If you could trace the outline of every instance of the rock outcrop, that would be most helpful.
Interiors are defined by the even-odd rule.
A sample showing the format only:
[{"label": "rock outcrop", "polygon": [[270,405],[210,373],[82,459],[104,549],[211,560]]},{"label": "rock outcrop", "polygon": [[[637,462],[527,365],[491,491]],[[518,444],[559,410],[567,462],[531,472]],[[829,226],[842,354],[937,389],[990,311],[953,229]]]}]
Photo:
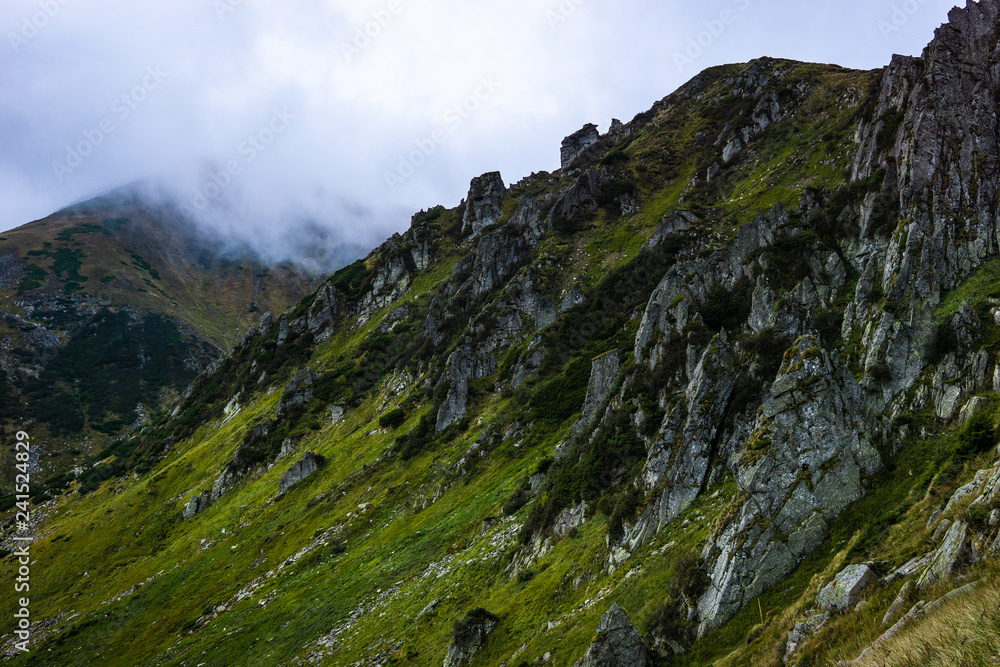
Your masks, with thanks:
[{"label": "rock outcrop", "polygon": [[314,473],[325,463],[325,458],[310,451],[305,453],[301,459],[292,465],[290,469],[285,473],[279,481],[279,488],[281,493],[285,492],[288,488],[310,476]]},{"label": "rock outcrop", "polygon": [[436,423],[436,431],[440,432],[460,419],[465,416],[468,403],[468,390],[469,382],[473,377],[473,367],[470,349],[466,345],[455,350],[450,357],[441,381],[448,387],[444,401],[438,411]]},{"label": "rock outcrop", "polygon": [[306,328],[314,335],[316,340],[320,341],[329,336],[332,331],[330,327],[334,320],[341,310],[341,305],[335,289],[328,283],[324,283],[317,291],[314,300],[307,313]]},{"label": "rock outcrop", "polygon": [[315,373],[309,368],[305,368],[297,373],[285,387],[277,406],[277,416],[280,418],[291,410],[307,403],[312,399],[312,392],[316,377]]},{"label": "rock outcrop", "polygon": [[592,362],[592,367],[581,419],[578,425],[583,429],[591,422],[607,399],[612,389],[621,366],[620,356],[617,350],[613,350],[596,358]]},{"label": "rock outcrop", "polygon": [[565,169],[587,148],[597,142],[601,137],[596,125],[592,124],[587,124],[583,128],[563,139],[560,152],[561,168]]},{"label": "rock outcrop", "polygon": [[642,638],[632,624],[626,612],[615,603],[602,618],[597,630],[597,636],[582,659],[576,663],[575,667],[645,667],[651,664],[646,647]]},{"label": "rock outcrop", "polygon": [[857,603],[862,592],[877,581],[877,577],[868,564],[858,564],[849,566],[836,575],[835,580],[820,590],[816,601],[819,608],[825,611],[845,612],[851,610]]},{"label": "rock outcrop", "polygon": [[489,636],[495,629],[499,623],[499,619],[488,611],[482,609],[478,609],[470,612],[455,626],[453,640],[448,648],[446,657],[443,663],[444,667],[460,667],[469,663],[484,646]]},{"label": "rock outcrop", "polygon": [[196,495],[192,495],[182,514],[182,518],[186,520],[191,518],[207,509],[210,504],[210,495],[207,491]]},{"label": "rock outcrop", "polygon": [[463,235],[471,234],[477,236],[487,227],[499,220],[503,212],[502,202],[507,190],[499,172],[489,172],[472,180],[466,203],[462,231]]},{"label": "rock outcrop", "polygon": [[701,634],[729,619],[742,605],[787,575],[801,560],[824,540],[827,524],[863,494],[862,478],[879,470],[881,458],[869,442],[869,418],[856,381],[836,356],[819,347],[815,338],[806,335],[790,349],[760,411],[755,428],[736,464],[737,486],[749,496],[732,522],[706,544],[703,555],[711,564],[711,586],[698,602]]}]

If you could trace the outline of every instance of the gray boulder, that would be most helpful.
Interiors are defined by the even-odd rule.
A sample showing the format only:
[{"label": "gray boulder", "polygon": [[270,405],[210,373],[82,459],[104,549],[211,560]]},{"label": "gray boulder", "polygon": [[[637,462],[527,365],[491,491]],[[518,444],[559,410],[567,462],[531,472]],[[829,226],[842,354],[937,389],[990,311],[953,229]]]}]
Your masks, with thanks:
[{"label": "gray boulder", "polygon": [[822,588],[817,596],[817,605],[824,611],[846,612],[856,605],[860,595],[863,590],[877,581],[877,577],[873,570],[866,564],[855,564],[847,567],[837,574],[834,581]]},{"label": "gray boulder", "polygon": [[830,612],[822,612],[808,617],[805,621],[796,623],[789,635],[786,644],[786,648],[783,660],[787,664],[810,638],[830,619]]},{"label": "gray boulder", "polygon": [[331,405],[330,408],[331,417],[331,421],[334,425],[340,422],[344,419],[346,413],[343,407],[338,405]]},{"label": "gray boulder", "polygon": [[645,667],[651,664],[645,644],[624,610],[615,603],[602,618],[596,637],[584,656],[574,667]]},{"label": "gray boulder", "polygon": [[941,545],[935,553],[929,566],[919,578],[916,585],[922,589],[947,578],[960,565],[975,559],[974,550],[968,540],[968,526],[964,521],[956,520],[949,528]]}]

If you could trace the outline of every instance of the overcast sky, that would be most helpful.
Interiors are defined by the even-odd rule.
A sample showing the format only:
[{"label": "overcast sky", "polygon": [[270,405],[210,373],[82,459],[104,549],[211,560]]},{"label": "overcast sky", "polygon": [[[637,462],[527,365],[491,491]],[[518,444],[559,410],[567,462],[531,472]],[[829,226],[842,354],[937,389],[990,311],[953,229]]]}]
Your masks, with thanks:
[{"label": "overcast sky", "polygon": [[[560,139],[590,121],[605,131],[613,116],[627,121],[707,67],[766,55],[867,69],[885,66],[893,53],[919,55],[954,2],[941,0],[508,0],[488,2],[456,0],[2,0],[0,14],[0,230],[43,217],[68,204],[138,179],[165,178],[184,203],[231,227],[266,226],[274,233],[291,219],[305,217],[336,228],[345,239],[371,245],[393,231],[406,229],[411,212],[440,203],[455,206],[466,193],[471,176],[498,169],[509,185],[534,171],[558,169]],[[220,201],[240,204],[219,213]]]}]

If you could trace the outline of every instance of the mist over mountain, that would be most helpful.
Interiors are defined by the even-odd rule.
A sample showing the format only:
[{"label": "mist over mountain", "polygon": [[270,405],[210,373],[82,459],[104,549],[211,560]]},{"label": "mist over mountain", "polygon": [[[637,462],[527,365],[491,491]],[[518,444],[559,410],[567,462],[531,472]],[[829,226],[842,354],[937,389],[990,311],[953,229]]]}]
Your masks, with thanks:
[{"label": "mist over mountain", "polygon": [[[222,1],[216,18],[254,37],[225,45],[260,68],[249,87],[202,88],[197,99],[233,106],[267,97],[250,126],[226,135],[175,132],[180,160],[169,169],[0,234],[0,429],[9,445],[0,449],[0,585],[24,586],[0,598],[2,658],[17,667],[261,666],[628,667],[942,667],[995,664],[1000,646],[1000,0],[969,0],[923,36],[924,48],[854,67],[767,55],[701,68],[747,27],[781,28],[793,45],[831,38],[862,57],[851,36],[874,35],[883,47],[910,27],[945,18],[931,0],[891,4],[774,2],[765,10],[746,0],[685,4],[683,35],[614,5],[565,0],[540,12],[551,32],[543,50],[519,49],[539,37],[528,5],[435,5],[310,3],[311,10],[255,14],[264,4]],[[309,41],[330,27],[322,10],[339,11],[362,26],[329,52],[351,63],[379,53],[377,35],[414,21],[422,30],[379,69],[337,79],[372,124],[353,123],[355,154],[330,153],[341,127],[316,133],[330,88]],[[559,92],[615,72],[617,95],[672,68],[691,71],[673,92],[609,118],[603,105],[546,108]],[[559,64],[558,87],[520,87],[515,110],[497,105],[516,80],[479,71],[478,47],[539,73]],[[467,92],[428,124],[386,111],[436,93],[416,69],[460,79]],[[451,192],[418,209],[356,262],[352,253],[406,208],[393,194]],[[166,88],[171,68],[151,69],[121,103],[124,110]],[[538,141],[526,120],[551,113],[566,130]],[[577,40],[585,52],[577,62],[537,59]],[[497,133],[465,144],[456,132],[481,121]],[[65,169],[99,155],[96,134],[92,151],[68,148]],[[615,60],[617,39],[648,60]],[[489,114],[502,110],[524,132],[516,135]],[[191,136],[206,142],[202,159],[188,161]],[[287,20],[270,31],[239,16]],[[169,26],[178,5],[149,11]],[[544,154],[527,176],[515,161]],[[387,159],[380,145],[410,135]]]}]

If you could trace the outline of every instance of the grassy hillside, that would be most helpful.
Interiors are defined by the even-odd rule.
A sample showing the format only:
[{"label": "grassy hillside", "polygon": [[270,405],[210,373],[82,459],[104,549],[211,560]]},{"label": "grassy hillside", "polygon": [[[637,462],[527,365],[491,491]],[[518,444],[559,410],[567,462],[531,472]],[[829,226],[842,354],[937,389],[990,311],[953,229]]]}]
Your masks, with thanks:
[{"label": "grassy hillside", "polygon": [[[49,437],[35,473],[42,477],[63,473],[105,446],[114,437],[172,403],[199,372],[230,347],[270,309],[279,313],[296,303],[318,283],[318,277],[292,265],[272,267],[248,253],[214,240],[167,206],[152,204],[124,189],[4,233],[0,242],[0,369],[6,398],[0,406],[0,420],[11,433],[28,425]],[[2,474],[2,488],[11,489],[12,475]],[[13,464],[6,451],[0,460]]]},{"label": "grassy hillside", "polygon": [[[457,209],[436,208],[414,217],[412,233],[432,240],[433,262],[410,266],[410,241],[395,239],[327,281],[343,302],[326,339],[276,325],[236,346],[214,373],[201,374],[173,414],[161,412],[142,430],[109,446],[59,495],[31,508],[42,519],[32,550],[31,613],[36,623],[32,654],[6,653],[11,665],[439,665],[469,611],[483,608],[500,621],[470,665],[573,664],[584,655],[606,610],[617,602],[644,636],[679,639],[683,655],[656,654],[661,665],[780,665],[789,632],[815,601],[817,589],[850,562],[875,561],[884,574],[934,545],[926,521],[957,487],[997,459],[971,428],[923,413],[904,415],[910,428],[901,443],[878,443],[885,464],[862,501],[831,522],[825,539],[784,581],[754,600],[719,628],[692,642],[692,624],[672,615],[677,602],[704,590],[702,545],[735,517],[747,494],[729,471],[714,477],[677,519],[619,561],[610,558],[618,536],[652,497],[632,482],[645,462],[647,444],[629,409],[663,417],[667,400],[658,394],[688,361],[687,343],[706,345],[747,318],[750,286],[711,291],[659,376],[641,372],[633,348],[645,308],[664,273],[682,259],[704,257],[731,244],[739,229],[779,202],[801,223],[803,198],[858,202],[878,185],[846,183],[856,126],[877,81],[876,73],[767,59],[709,70],[629,123],[626,135],[606,135],[564,170],[530,176],[505,193],[501,215],[486,232],[504,234],[529,193],[551,214],[551,227],[503,285],[473,297],[465,285],[482,242],[461,232],[469,201]],[[30,256],[23,232],[7,235],[30,263],[17,289],[74,295],[101,283],[108,291],[143,284],[135,303],[157,301],[218,341],[247,320],[233,308],[247,281],[226,272],[214,293],[198,281],[195,264],[161,259],[117,235],[131,225],[97,217],[46,223],[40,254]],[[539,315],[496,352],[495,369],[467,381],[468,407],[461,419],[439,431],[434,426],[463,346],[489,339],[529,290],[561,305],[550,324]],[[873,585],[863,611],[833,617],[797,658],[800,666],[856,657],[882,633],[881,618],[898,591],[898,582]],[[617,420],[562,455],[583,410],[593,361],[612,351],[623,357],[609,405]],[[807,253],[849,233],[851,222],[829,218],[819,206],[807,233],[768,248],[775,284],[800,282]],[[752,121],[757,102],[738,92],[742,86],[772,94],[782,109],[723,165],[719,137]],[[954,618],[981,607],[995,625],[996,574],[987,574],[977,594],[945,608]],[[679,208],[696,216],[690,236],[644,247],[658,225]],[[191,497],[209,491],[228,470],[239,470],[241,478],[203,512],[181,519]],[[591,170],[604,170],[590,210],[558,199]],[[279,481],[307,450],[324,457],[319,471],[279,494]],[[775,371],[787,346],[748,336],[753,364]],[[308,366],[316,375],[309,397],[278,411],[289,382]],[[413,276],[397,298],[371,300],[396,261]],[[859,371],[859,354],[832,323],[827,345]],[[986,391],[976,427],[995,439],[997,397]],[[513,374],[540,347],[546,352],[536,371],[515,387]],[[131,258],[114,269],[95,241],[106,239]],[[993,275],[976,275],[955,293],[987,294]],[[554,523],[582,501],[585,521],[561,531]],[[320,295],[311,295],[288,314],[288,321],[310,316]],[[974,656],[985,656],[996,641],[988,628],[975,638]],[[917,639],[907,645],[897,664],[917,664]],[[13,578],[17,562],[9,555],[0,562],[0,580]],[[229,304],[228,320],[208,324],[207,314]],[[951,637],[956,630],[937,621],[936,629],[915,630]],[[0,616],[13,617],[14,599],[0,598]],[[832,321],[844,316],[843,299],[825,310]],[[343,409],[344,419],[332,420],[331,406]]]}]

